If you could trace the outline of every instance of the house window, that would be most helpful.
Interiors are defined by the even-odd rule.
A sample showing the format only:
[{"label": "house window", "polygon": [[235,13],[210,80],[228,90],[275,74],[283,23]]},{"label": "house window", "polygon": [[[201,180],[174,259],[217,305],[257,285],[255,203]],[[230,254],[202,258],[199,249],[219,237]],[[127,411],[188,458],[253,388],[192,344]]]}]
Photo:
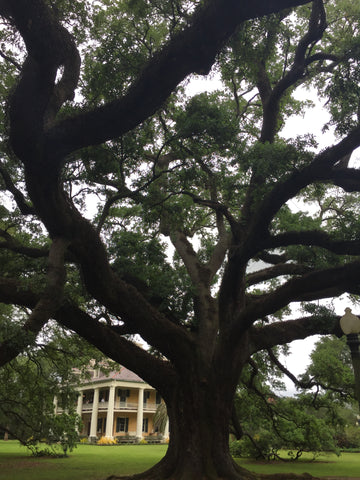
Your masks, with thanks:
[{"label": "house window", "polygon": [[150,398],[150,392],[148,391],[144,391],[143,398],[144,403],[146,404],[148,399]]},{"label": "house window", "polygon": [[109,396],[109,390],[102,390],[104,391],[100,391],[99,398],[100,402],[108,402]]},{"label": "house window", "polygon": [[127,433],[128,432],[128,428],[129,418],[127,417],[117,417],[116,424],[116,432],[123,432]]},{"label": "house window", "polygon": [[102,433],[105,432],[106,428],[106,417],[102,418],[101,416],[97,421],[97,431],[98,433]]},{"label": "house window", "polygon": [[92,390],[91,392],[87,392],[84,394],[84,398],[83,400],[85,404],[88,404],[93,403],[94,392]]},{"label": "house window", "polygon": [[130,395],[130,390],[128,389],[118,389],[118,396],[121,397],[129,397]]},{"label": "house window", "polygon": [[122,403],[126,403],[127,398],[130,396],[130,390],[128,389],[119,389],[118,391],[118,395],[120,398],[120,402]]},{"label": "house window", "polygon": [[143,418],[142,431],[143,432],[147,433],[148,431],[148,418]]}]

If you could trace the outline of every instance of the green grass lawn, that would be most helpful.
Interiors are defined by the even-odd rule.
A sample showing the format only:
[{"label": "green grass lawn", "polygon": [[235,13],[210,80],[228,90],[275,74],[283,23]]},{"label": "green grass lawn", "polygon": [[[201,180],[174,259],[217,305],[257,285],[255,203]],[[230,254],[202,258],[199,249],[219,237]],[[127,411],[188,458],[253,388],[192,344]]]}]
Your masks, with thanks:
[{"label": "green grass lawn", "polygon": [[355,478],[360,480],[360,453],[343,453],[338,457],[332,454],[319,456],[316,461],[311,461],[311,457],[306,458],[306,454],[300,459],[295,462],[280,462],[278,461],[269,463],[265,462],[254,463],[249,461],[238,459],[239,463],[246,468],[257,473],[284,473],[291,472],[300,474],[306,472],[314,476],[321,477],[338,476],[344,478]]},{"label": "green grass lawn", "polygon": [[166,451],[167,445],[130,445],[108,446],[80,445],[66,458],[38,458],[30,456],[27,449],[20,446],[17,441],[0,442],[0,480],[7,480],[86,480],[102,480],[112,474],[127,474],[138,473],[149,468],[161,459]]},{"label": "green grass lawn", "polygon": [[[7,480],[75,480],[102,480],[112,474],[130,474],[140,472],[150,467],[162,458],[166,451],[167,445],[130,445],[108,446],[80,445],[70,454],[69,458],[60,459],[42,458],[31,457],[26,449],[14,441],[0,441],[0,480]],[[333,476],[351,477],[360,479],[360,454],[352,454],[346,453],[339,458],[333,455],[320,457],[315,463],[305,459],[292,463],[277,462],[273,463],[255,463],[242,460],[238,460],[245,468],[261,473],[271,473],[292,472],[301,473],[306,472],[320,477]]]}]

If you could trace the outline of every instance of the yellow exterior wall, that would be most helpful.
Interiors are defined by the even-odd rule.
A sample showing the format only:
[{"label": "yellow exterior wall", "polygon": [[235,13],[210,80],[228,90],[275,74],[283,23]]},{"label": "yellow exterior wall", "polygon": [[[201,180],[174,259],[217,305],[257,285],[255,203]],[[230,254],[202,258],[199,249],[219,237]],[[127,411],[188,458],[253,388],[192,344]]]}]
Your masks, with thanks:
[{"label": "yellow exterior wall", "polygon": [[[78,410],[82,412],[83,427],[81,433],[84,436],[90,436],[90,432],[92,412],[92,401],[94,397],[93,392],[96,388],[99,392],[99,409],[97,415],[97,421],[102,420],[102,427],[101,431],[97,429],[96,434],[98,438],[106,435],[114,437],[127,436],[136,436],[137,428],[137,412],[139,400],[139,392],[143,393],[146,392],[146,401],[144,404],[143,419],[148,419],[148,427],[146,432],[142,432],[142,436],[151,436],[156,433],[153,424],[153,419],[156,407],[156,391],[146,384],[140,385],[126,381],[121,383],[115,380],[107,379],[96,384],[88,385],[78,388],[82,395],[82,400],[78,402]],[[108,410],[109,391],[110,387],[115,387],[114,410],[112,432],[106,429],[104,420],[107,418]],[[128,432],[116,432],[117,418],[128,418]],[[120,405],[119,390],[125,391],[128,390],[130,395],[126,397],[126,405]],[[100,401],[105,396],[105,403]],[[104,395],[104,391],[108,392]]]}]

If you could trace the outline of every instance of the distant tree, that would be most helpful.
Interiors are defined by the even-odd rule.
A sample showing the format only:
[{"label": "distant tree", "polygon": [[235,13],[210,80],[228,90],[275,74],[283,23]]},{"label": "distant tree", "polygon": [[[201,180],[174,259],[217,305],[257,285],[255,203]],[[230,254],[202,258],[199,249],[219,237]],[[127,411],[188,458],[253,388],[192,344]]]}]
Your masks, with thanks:
[{"label": "distant tree", "polygon": [[[87,368],[91,358],[101,360],[101,356],[78,337],[63,332],[60,327],[50,326],[42,331],[42,342],[27,348],[23,353],[0,369],[0,429],[19,441],[31,450],[34,455],[50,454],[55,455],[65,455],[74,448],[79,438],[78,433],[80,429],[81,419],[76,413],[76,407],[78,394],[75,388],[81,377],[85,378]],[[55,402],[57,406],[58,412],[55,411]],[[2,327],[7,323],[3,320]],[[47,334],[52,335],[49,339]]]},{"label": "distant tree", "polygon": [[[299,459],[304,451],[313,453],[314,457],[323,451],[339,453],[336,434],[343,422],[340,412],[340,408],[345,402],[335,405],[332,399],[328,398],[324,390],[321,394],[312,391],[313,382],[297,380],[291,373],[290,375],[298,387],[302,386],[302,392],[292,397],[286,396],[285,385],[282,381],[283,373],[289,373],[272,351],[268,354],[254,355],[248,367],[244,368],[235,398],[231,429],[237,440],[232,446],[238,455],[267,459],[279,458],[284,459]],[[289,450],[286,457],[280,455],[280,450]],[[322,360],[326,363],[326,358]]]},{"label": "distant tree", "polygon": [[305,372],[300,378],[298,386],[304,391],[312,389],[312,404],[318,409],[327,409],[328,424],[334,428],[334,436],[339,448],[360,448],[360,431],[358,423],[358,403],[355,397],[353,367],[349,348],[345,337],[339,338],[332,336],[325,336],[316,343],[310,357],[311,362]]},{"label": "distant tree", "polygon": [[352,363],[350,354],[350,350],[346,343],[346,337],[338,338],[331,336],[325,336],[316,342],[313,350],[310,355],[310,362],[304,373],[300,378],[299,386],[303,388],[307,387],[315,389],[317,393],[325,393],[333,400],[341,403],[354,401],[354,377]]},{"label": "distant tree", "polygon": [[154,427],[158,429],[158,431],[162,434],[164,434],[166,427],[167,422],[168,420],[166,404],[162,401],[158,406],[153,419],[154,425]]},{"label": "distant tree", "polygon": [[[345,293],[359,295],[359,204],[360,174],[354,163],[360,142],[359,105],[360,3],[349,0],[205,0],[146,0],[65,2],[61,0],[0,0],[0,14],[3,20],[0,46],[2,88],[0,185],[3,201],[0,213],[1,258],[0,301],[26,309],[28,316],[12,323],[0,343],[0,365],[5,365],[31,346],[50,319],[76,333],[154,386],[166,401],[172,435],[165,459],[141,477],[164,480],[233,479],[252,480],[256,476],[239,467],[231,457],[228,444],[230,419],[239,378],[254,354],[315,334],[341,334],[335,312],[292,313],[291,304],[335,297]],[[312,135],[286,137],[281,130],[290,116],[304,113],[311,102],[294,96],[299,86],[315,91],[331,115],[325,128],[334,128],[337,139],[322,151]],[[187,82],[191,75],[207,75],[212,70],[222,83],[219,91],[188,95]],[[140,348],[139,337],[152,349]]]}]

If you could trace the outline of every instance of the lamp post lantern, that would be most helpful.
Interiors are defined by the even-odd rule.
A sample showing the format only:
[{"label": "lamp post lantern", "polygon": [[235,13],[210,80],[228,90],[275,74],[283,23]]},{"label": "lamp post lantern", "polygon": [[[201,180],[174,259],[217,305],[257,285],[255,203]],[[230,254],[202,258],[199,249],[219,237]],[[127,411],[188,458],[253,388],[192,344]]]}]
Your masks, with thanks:
[{"label": "lamp post lantern", "polygon": [[354,373],[355,383],[355,396],[358,402],[360,410],[360,354],[359,347],[360,343],[359,339],[360,327],[360,320],[358,317],[351,313],[351,309],[347,307],[345,310],[345,314],[340,320],[340,326],[343,332],[347,338],[347,344],[350,349]]}]

